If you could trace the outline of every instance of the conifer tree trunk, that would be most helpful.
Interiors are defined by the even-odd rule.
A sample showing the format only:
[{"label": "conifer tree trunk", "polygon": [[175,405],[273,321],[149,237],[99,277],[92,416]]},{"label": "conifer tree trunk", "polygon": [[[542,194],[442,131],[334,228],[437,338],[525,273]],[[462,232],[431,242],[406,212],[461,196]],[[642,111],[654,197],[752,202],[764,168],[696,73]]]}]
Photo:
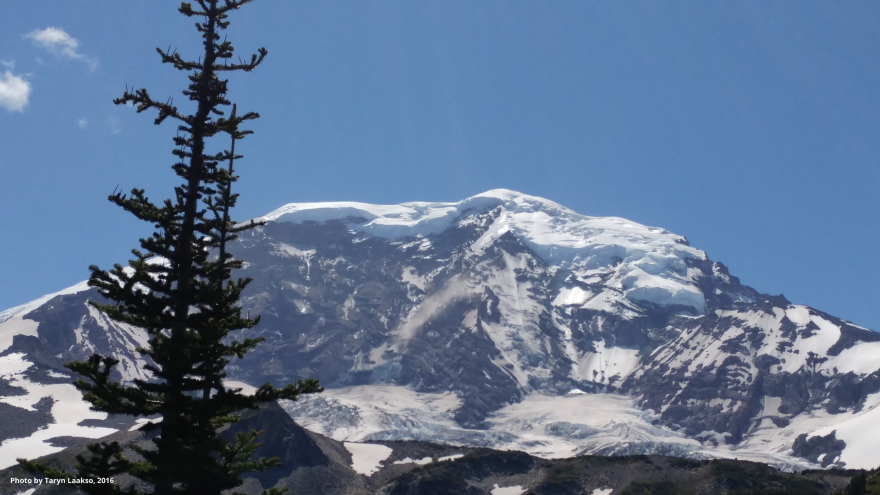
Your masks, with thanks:
[{"label": "conifer tree trunk", "polygon": [[[197,61],[184,60],[177,52],[157,49],[163,62],[189,74],[190,85],[182,93],[197,106],[192,114],[181,113],[171,100],[164,102],[153,100],[145,89],[127,91],[114,103],[136,105],[138,113],[152,109],[158,110],[157,125],[169,118],[179,121],[173,154],[180,160],[171,167],[182,180],[173,197],[159,206],[149,201],[142,189],[132,189],[129,196],[114,192],[108,199],[157,228],[151,237],[139,240],[141,248],[125,268],[117,264],[109,272],[92,265],[89,284],[112,303],[89,302],[115,320],[144,328],[150,336],[148,347],[138,350],[151,364],[146,367],[154,379],[127,386],[110,379],[110,371],[119,361],[95,354],[88,361],[65,364],[84,377],[75,384],[97,411],[138,416],[161,416],[159,421],[142,426],[143,431],[158,430],[151,449],[128,446],[143,457],[143,462],[131,462],[124,457],[124,448],[115,442],[90,444],[91,458],[77,457],[78,477],[87,479],[108,478],[125,472],[152,486],[154,494],[216,494],[240,485],[242,472],[268,469],[278,464],[278,459],[251,460],[259,433],[237,434],[235,441],[218,438],[217,429],[239,420],[236,412],[282,398],[295,400],[301,394],[322,391],[316,379],[305,379],[278,389],[267,382],[251,397],[223,386],[224,369],[230,358],[242,358],[264,339],[229,340],[229,332],[252,328],[260,318],[242,318],[238,297],[251,279],[232,279],[232,271],[243,266],[226,249],[238,232],[259,225],[253,222],[241,225],[231,222],[229,214],[238,196],[231,191],[234,181],[235,143],[252,132],[238,129],[243,122],[260,117],[253,111],[239,116],[234,105],[229,117],[225,117],[227,82],[217,76],[224,71],[253,71],[268,53],[263,47],[247,61],[230,62],[234,47],[218,34],[228,27],[227,14],[252,0],[197,0],[198,10],[183,2],[178,10],[181,14],[202,19],[196,26],[203,39],[204,51]],[[219,135],[231,139],[231,150],[206,155],[206,141]],[[23,467],[48,477],[64,478],[72,476],[20,458]],[[85,492],[95,494],[124,493],[118,485],[94,484],[79,487]],[[281,493],[271,488],[267,493]]]}]

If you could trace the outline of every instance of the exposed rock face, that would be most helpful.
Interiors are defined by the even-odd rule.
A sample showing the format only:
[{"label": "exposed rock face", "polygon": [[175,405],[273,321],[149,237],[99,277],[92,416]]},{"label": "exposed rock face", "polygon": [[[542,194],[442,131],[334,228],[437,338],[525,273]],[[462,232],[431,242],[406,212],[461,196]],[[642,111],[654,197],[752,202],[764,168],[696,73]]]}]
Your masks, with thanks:
[{"label": "exposed rock face", "polygon": [[822,467],[827,467],[836,461],[847,445],[842,441],[835,438],[835,431],[833,431],[825,436],[814,436],[808,439],[806,434],[802,434],[797,437],[793,445],[793,455],[807,459],[815,463],[821,463]]},{"label": "exposed rock face", "polygon": [[[778,453],[792,450],[795,437],[839,423],[837,438],[852,446],[859,418],[880,410],[880,335],[779,296],[769,296],[744,285],[723,266],[689,244],[684,237],[622,219],[585,217],[550,201],[498,189],[457,203],[413,203],[391,206],[338,203],[288,205],[266,216],[267,225],[243,234],[234,252],[248,263],[239,275],[255,279],[244,294],[243,308],[263,318],[255,332],[268,341],[230,369],[230,378],[256,385],[268,381],[281,384],[313,375],[331,388],[392,383],[422,394],[452,393],[459,399],[451,415],[459,429],[489,429],[497,412],[535,393],[562,395],[573,391],[610,392],[630,396],[656,426],[679,432],[707,447]],[[17,335],[5,354],[19,352],[52,366],[98,351],[121,357],[125,377],[137,376],[140,358],[133,349],[144,339],[142,332],[110,322],[85,304],[93,291],[60,296],[0,324],[0,333],[33,321],[39,327]],[[567,419],[542,426],[541,434],[570,441],[589,439],[592,427]],[[351,414],[351,431],[364,426],[363,410]],[[846,447],[836,461],[853,466]],[[420,411],[405,412],[417,420]]]},{"label": "exposed rock face", "polygon": [[[772,301],[768,298],[736,310],[718,310],[714,314],[679,324],[682,332],[656,349],[626,381],[624,388],[639,395],[643,406],[662,411],[663,422],[684,427],[690,435],[723,434],[727,443],[738,443],[762,419],[768,419],[777,427],[785,427],[792,418],[809,411],[823,410],[830,414],[860,411],[867,396],[880,390],[879,374],[868,366],[839,358],[843,349],[853,350],[857,343],[877,342],[878,334],[854,327],[846,322],[806,307]],[[769,402],[776,403],[775,410],[767,407]],[[872,348],[863,346],[870,353]]]},{"label": "exposed rock face", "polygon": [[4,403],[0,403],[0,417],[5,418],[0,425],[0,442],[9,439],[28,437],[52,420],[50,412],[53,400],[49,397],[43,397],[32,407],[33,411],[15,407]]}]

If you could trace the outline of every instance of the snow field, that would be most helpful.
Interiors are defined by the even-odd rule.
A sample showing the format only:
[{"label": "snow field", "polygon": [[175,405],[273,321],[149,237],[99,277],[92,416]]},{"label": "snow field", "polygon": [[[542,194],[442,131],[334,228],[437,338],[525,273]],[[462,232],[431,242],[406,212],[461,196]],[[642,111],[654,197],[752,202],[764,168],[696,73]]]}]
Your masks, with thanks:
[{"label": "snow field", "polygon": [[823,363],[822,369],[830,369],[837,368],[840,373],[852,372],[858,374],[869,374],[875,372],[880,366],[880,342],[875,342],[865,343],[863,342],[843,351],[837,356],[829,359],[829,362]]},{"label": "snow field", "polygon": [[82,400],[81,394],[72,384],[44,384],[34,383],[26,379],[22,374],[34,364],[24,360],[23,353],[14,353],[0,357],[0,377],[9,381],[10,385],[27,390],[27,395],[0,398],[0,401],[26,410],[35,411],[33,407],[41,398],[50,397],[55,401],[50,411],[54,422],[25,438],[7,439],[0,444],[0,469],[15,465],[17,458],[25,457],[30,459],[61,451],[63,447],[51,446],[51,439],[66,436],[85,438],[98,438],[114,433],[117,429],[79,426],[80,422],[87,419],[105,420],[108,414],[89,410],[90,405]]},{"label": "snow field", "polygon": [[852,414],[850,419],[826,427],[813,432],[809,437],[818,436],[825,436],[834,431],[836,438],[844,441],[847,445],[839,459],[846,463],[846,467],[852,469],[874,469],[880,466],[880,449],[878,449],[877,442],[880,437],[880,393],[869,395],[865,402],[865,406],[861,412]]},{"label": "snow field", "polygon": [[620,383],[636,370],[639,364],[638,349],[633,349],[613,346],[606,348],[604,339],[594,343],[597,352],[589,352],[581,354],[577,361],[578,374],[575,378],[579,380],[586,380],[606,384],[613,384]]}]

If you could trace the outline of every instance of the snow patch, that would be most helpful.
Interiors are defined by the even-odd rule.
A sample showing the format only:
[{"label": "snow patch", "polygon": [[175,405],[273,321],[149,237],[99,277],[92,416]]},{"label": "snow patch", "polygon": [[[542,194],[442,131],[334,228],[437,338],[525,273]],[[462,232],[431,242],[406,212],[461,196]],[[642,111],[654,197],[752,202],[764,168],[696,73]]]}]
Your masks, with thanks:
[{"label": "snow patch", "polygon": [[519,495],[525,492],[521,485],[517,485],[508,487],[500,487],[497,483],[495,483],[491,492],[491,495]]},{"label": "snow patch", "polygon": [[425,457],[421,459],[416,460],[406,457],[406,458],[399,460],[393,462],[393,464],[410,464],[425,465],[434,461],[431,457]]},{"label": "snow patch", "polygon": [[424,276],[419,276],[415,268],[407,266],[403,268],[401,276],[401,280],[420,289],[424,291],[426,286],[426,281]]},{"label": "snow patch", "polygon": [[358,473],[367,476],[369,476],[376,472],[383,466],[382,462],[392,454],[393,450],[387,446],[375,444],[344,442],[343,445],[352,454],[352,462],[351,467]]},{"label": "snow patch", "polygon": [[840,373],[853,372],[859,374],[869,374],[877,371],[880,366],[880,342],[863,342],[844,350],[837,356],[832,358],[822,368],[831,369],[836,367]]},{"label": "snow patch", "polygon": [[135,431],[139,429],[143,426],[150,423],[155,424],[161,422],[161,417],[159,418],[150,419],[148,418],[140,418],[136,419],[135,424],[131,427],[130,427],[128,431]]},{"label": "snow patch", "polygon": [[[706,314],[706,304],[703,294],[697,287],[682,280],[646,273],[639,268],[634,268],[622,281],[626,297],[632,300],[645,301],[663,306],[672,305],[688,306],[693,308],[700,314]],[[664,276],[666,272],[661,272]]]},{"label": "snow patch", "polygon": [[244,382],[233,380],[224,380],[223,385],[228,389],[237,388],[241,389],[240,393],[244,395],[254,395],[258,388]]},{"label": "snow patch", "polygon": [[445,456],[438,458],[438,462],[451,461],[464,457],[464,454],[452,454],[454,455]]},{"label": "snow patch", "polygon": [[639,365],[638,349],[618,347],[614,346],[606,348],[604,340],[592,343],[597,352],[589,352],[580,356],[578,360],[578,368],[579,374],[578,379],[607,384],[622,383]]},{"label": "snow patch", "polygon": [[585,303],[593,294],[578,287],[574,287],[572,288],[563,288],[552,302],[551,304],[554,306],[581,305]]}]

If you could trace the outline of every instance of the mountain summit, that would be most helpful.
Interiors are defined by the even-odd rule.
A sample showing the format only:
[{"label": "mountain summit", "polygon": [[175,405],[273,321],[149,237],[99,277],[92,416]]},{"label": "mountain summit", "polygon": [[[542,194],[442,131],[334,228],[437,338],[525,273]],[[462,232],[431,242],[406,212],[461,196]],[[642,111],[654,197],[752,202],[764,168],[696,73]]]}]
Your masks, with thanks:
[{"label": "mountain summit", "polygon": [[[656,453],[695,457],[739,457],[787,467],[828,466],[871,468],[880,465],[880,453],[871,443],[880,431],[880,335],[830,315],[751,289],[679,235],[616,217],[588,217],[547,200],[499,188],[455,203],[407,203],[389,206],[347,202],[288,204],[264,216],[266,225],[243,234],[234,254],[247,262],[240,274],[255,278],[241,301],[246,310],[263,318],[254,332],[268,339],[251,356],[230,366],[230,379],[252,385],[315,376],[329,389],[324,394],[281,405],[303,426],[338,440],[418,440],[522,450],[546,457],[594,454]],[[79,287],[0,314],[0,406],[2,415],[32,418],[33,424],[71,424],[76,436],[97,435],[98,418],[86,426],[58,406],[75,398],[40,387],[61,371],[60,364],[98,350],[121,358],[124,376],[141,376],[142,358],[134,351],[144,332],[109,321],[84,302],[97,294]],[[52,436],[20,427],[3,437],[50,453]],[[59,388],[69,387],[70,378],[52,378]]]}]

